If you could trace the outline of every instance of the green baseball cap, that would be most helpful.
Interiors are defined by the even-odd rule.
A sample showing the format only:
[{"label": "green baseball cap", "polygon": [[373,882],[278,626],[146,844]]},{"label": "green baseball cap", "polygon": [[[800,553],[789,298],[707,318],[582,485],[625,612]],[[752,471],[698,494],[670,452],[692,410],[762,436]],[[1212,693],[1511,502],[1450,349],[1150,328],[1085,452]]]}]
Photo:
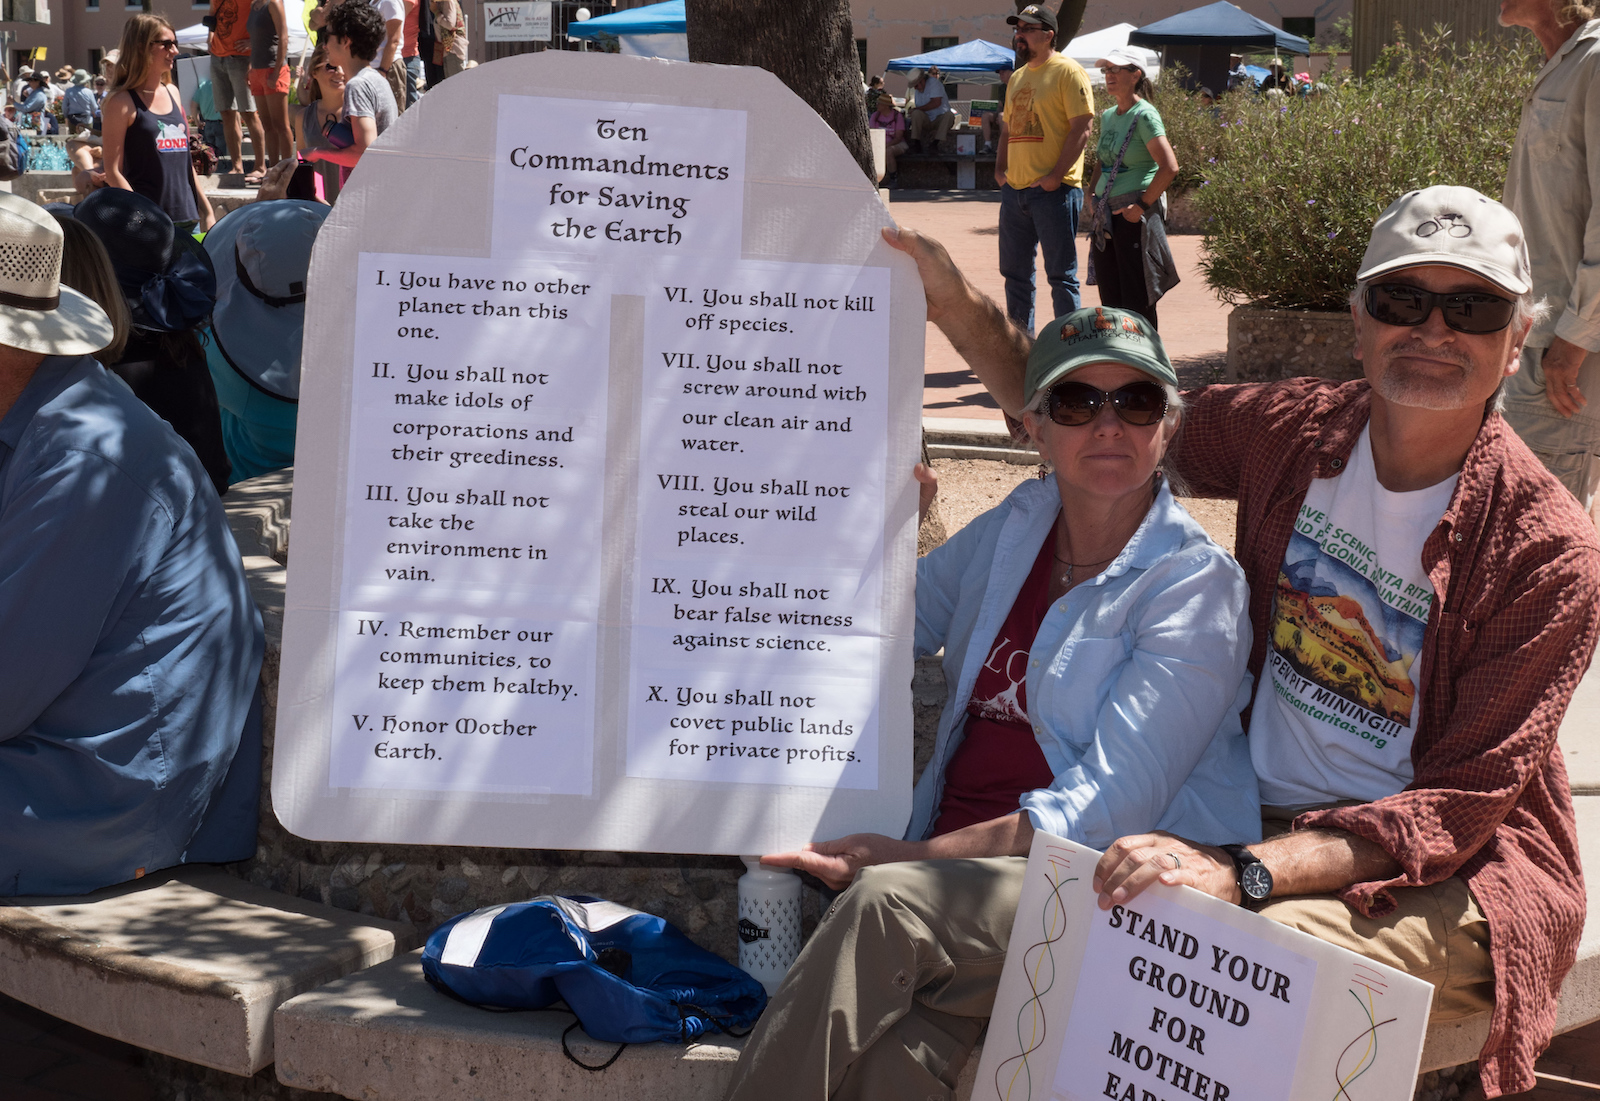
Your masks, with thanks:
[{"label": "green baseball cap", "polygon": [[1030,402],[1039,391],[1053,385],[1077,369],[1096,363],[1111,362],[1125,365],[1145,373],[1158,382],[1176,387],[1178,383],[1175,371],[1159,337],[1142,316],[1133,312],[1107,307],[1089,307],[1058,318],[1046,325],[1037,337],[1029,357],[1025,377],[1025,398]]}]

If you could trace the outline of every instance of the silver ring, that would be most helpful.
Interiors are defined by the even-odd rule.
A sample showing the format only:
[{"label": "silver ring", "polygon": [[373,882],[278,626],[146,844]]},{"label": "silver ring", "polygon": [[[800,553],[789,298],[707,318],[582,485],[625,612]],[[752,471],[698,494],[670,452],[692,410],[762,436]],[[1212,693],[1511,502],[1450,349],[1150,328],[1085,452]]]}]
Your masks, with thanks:
[{"label": "silver ring", "polygon": [[1181,868],[1181,861],[1178,855],[1174,852],[1170,852],[1165,855],[1170,856],[1173,862],[1174,871]]}]

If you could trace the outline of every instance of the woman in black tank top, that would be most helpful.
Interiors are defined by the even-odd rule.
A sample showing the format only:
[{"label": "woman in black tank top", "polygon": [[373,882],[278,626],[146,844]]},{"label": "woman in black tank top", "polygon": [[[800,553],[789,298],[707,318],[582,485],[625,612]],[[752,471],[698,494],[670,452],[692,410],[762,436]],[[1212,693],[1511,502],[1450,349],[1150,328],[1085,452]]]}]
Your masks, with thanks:
[{"label": "woman in black tank top", "polygon": [[173,29],[163,17],[141,13],[130,17],[124,27],[120,55],[113,78],[113,90],[102,107],[104,171],[109,185],[141,194],[159,205],[186,234],[198,224],[203,231],[214,223],[214,215],[195,174],[189,152],[188,124],[175,86],[166,82],[178,47]]}]

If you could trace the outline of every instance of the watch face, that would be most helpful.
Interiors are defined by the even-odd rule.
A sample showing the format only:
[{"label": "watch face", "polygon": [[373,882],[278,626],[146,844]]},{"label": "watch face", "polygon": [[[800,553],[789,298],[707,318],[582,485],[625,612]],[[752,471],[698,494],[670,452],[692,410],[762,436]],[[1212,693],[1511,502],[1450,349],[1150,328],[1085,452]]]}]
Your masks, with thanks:
[{"label": "watch face", "polygon": [[1273,884],[1271,874],[1262,863],[1253,863],[1246,866],[1240,874],[1240,885],[1244,894],[1253,901],[1261,901],[1270,896]]}]

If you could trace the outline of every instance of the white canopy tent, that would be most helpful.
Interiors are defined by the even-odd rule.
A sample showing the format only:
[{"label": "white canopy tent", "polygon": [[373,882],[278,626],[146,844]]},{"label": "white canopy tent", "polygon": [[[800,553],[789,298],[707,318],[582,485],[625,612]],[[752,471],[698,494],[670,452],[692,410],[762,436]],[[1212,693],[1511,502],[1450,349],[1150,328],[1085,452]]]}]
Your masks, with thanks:
[{"label": "white canopy tent", "polygon": [[1087,71],[1093,86],[1103,86],[1103,77],[1095,67],[1095,62],[1113,48],[1127,48],[1146,59],[1145,73],[1153,81],[1158,79],[1160,71],[1160,54],[1145,48],[1128,46],[1128,36],[1138,28],[1131,23],[1120,23],[1107,28],[1079,36],[1071,40],[1062,52],[1083,66]]},{"label": "white canopy tent", "polygon": [[[203,24],[198,23],[176,31],[175,36],[181,49],[206,51],[210,30]],[[303,53],[309,53],[312,47],[308,36],[303,26],[296,22],[291,21],[288,28],[289,36],[289,47],[288,52],[291,62]]]}]

